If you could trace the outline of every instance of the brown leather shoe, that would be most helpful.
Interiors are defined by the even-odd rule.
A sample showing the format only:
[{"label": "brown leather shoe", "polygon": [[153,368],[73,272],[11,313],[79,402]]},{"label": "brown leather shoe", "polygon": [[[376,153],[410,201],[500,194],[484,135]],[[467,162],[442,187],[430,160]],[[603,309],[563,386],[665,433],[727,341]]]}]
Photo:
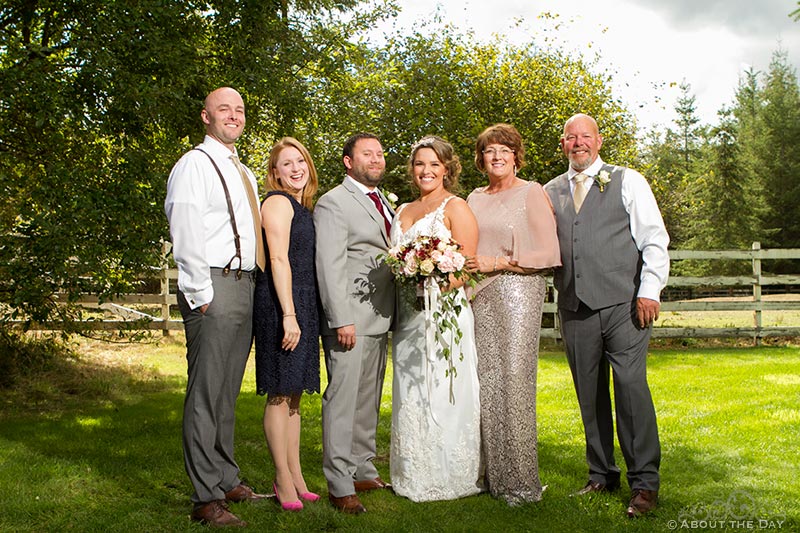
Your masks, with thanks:
[{"label": "brown leather shoe", "polygon": [[199,522],[216,527],[246,527],[246,523],[230,512],[224,500],[215,500],[210,502],[196,505],[191,514],[191,520]]},{"label": "brown leather shoe", "polygon": [[656,507],[658,496],[658,492],[644,489],[634,489],[632,492],[632,496],[627,511],[627,516],[631,518],[645,514],[655,509]]},{"label": "brown leather shoe", "polygon": [[237,503],[242,502],[254,502],[264,500],[268,498],[268,495],[255,493],[252,488],[247,485],[241,483],[229,491],[225,493],[225,499],[229,502]]},{"label": "brown leather shoe", "polygon": [[359,514],[364,513],[367,511],[360,501],[357,495],[354,494],[341,497],[334,497],[333,495],[329,495],[329,500],[334,507],[343,512],[350,514]]},{"label": "brown leather shoe", "polygon": [[612,492],[616,490],[620,487],[619,481],[613,482],[608,484],[604,484],[593,480],[589,480],[583,488],[572,494],[572,496],[580,496],[592,493],[599,492]]},{"label": "brown leather shoe", "polygon": [[356,492],[362,492],[379,489],[391,489],[391,485],[384,482],[379,476],[374,479],[370,480],[358,480],[354,482],[354,487]]}]

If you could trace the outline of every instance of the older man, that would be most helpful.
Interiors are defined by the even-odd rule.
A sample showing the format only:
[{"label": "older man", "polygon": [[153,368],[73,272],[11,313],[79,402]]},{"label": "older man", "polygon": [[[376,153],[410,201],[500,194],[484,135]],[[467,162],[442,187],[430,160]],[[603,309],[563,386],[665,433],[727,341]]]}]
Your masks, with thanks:
[{"label": "older man", "polygon": [[194,488],[192,520],[216,526],[244,526],[244,522],[229,511],[228,502],[254,501],[266,498],[241,482],[238,466],[234,459],[234,437],[235,407],[252,341],[252,315],[256,268],[264,268],[265,262],[254,176],[239,160],[235,145],[245,126],[245,108],[242,97],[232,88],[222,87],[207,95],[201,117],[207,131],[203,143],[184,155],[173,168],[168,181],[165,209],[170,225],[174,258],[178,268],[178,301],[186,332],[188,376],[183,419],[183,442],[185,467]]},{"label": "older man", "polygon": [[603,141],[596,122],[591,116],[579,114],[569,118],[564,127],[561,146],[570,163],[569,170],[545,185],[556,212],[562,267],[556,270],[554,282],[558,292],[558,304],[563,337],[584,424],[589,481],[577,494],[614,490],[620,486],[620,471],[614,461],[614,440],[609,381],[609,366],[613,371],[617,430],[620,444],[627,467],[627,479],[632,492],[627,514],[632,517],[651,511],[656,505],[659,486],[660,446],[655,411],[646,376],[646,358],[653,320],[658,319],[660,292],[666,285],[669,271],[668,236],[655,199],[644,177],[633,169],[605,164],[598,155]]}]

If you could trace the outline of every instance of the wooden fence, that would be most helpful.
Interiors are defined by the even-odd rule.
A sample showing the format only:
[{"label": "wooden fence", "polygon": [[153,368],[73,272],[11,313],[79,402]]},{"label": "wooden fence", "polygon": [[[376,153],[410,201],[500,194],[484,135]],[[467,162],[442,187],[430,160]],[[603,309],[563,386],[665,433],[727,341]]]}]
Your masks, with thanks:
[{"label": "wooden fence", "polygon": [[[756,343],[766,336],[800,336],[800,324],[783,327],[766,327],[762,325],[762,313],[767,310],[800,311],[800,301],[780,300],[763,301],[762,293],[765,288],[780,286],[783,293],[793,292],[788,287],[800,285],[800,275],[766,275],[762,273],[762,261],[800,259],[800,249],[761,249],[759,243],[754,243],[751,250],[706,251],[688,250],[670,250],[671,261],[690,260],[738,260],[751,262],[752,273],[744,276],[670,277],[666,293],[677,292],[695,293],[717,289],[748,295],[746,301],[738,300],[699,301],[690,297],[673,301],[663,299],[661,309],[662,313],[673,311],[699,311],[706,312],[729,311],[750,311],[753,315],[753,325],[749,327],[725,327],[711,328],[654,326],[653,337],[693,338],[730,337],[752,338]],[[182,322],[177,312],[176,283],[178,270],[165,265],[158,270],[159,293],[128,294],[112,302],[99,303],[97,297],[87,296],[78,301],[82,306],[101,309],[107,314],[106,318],[88,321],[85,325],[92,329],[114,330],[129,327],[135,322],[135,328],[159,331],[168,336],[172,330],[183,330]],[[552,285],[552,279],[548,279],[548,296],[544,306],[544,320],[541,335],[545,338],[560,339],[556,304],[557,294]],[[130,305],[158,307],[160,313],[148,314]],[[56,324],[34,326],[34,329],[60,329]],[[799,286],[794,292],[800,292]]]}]

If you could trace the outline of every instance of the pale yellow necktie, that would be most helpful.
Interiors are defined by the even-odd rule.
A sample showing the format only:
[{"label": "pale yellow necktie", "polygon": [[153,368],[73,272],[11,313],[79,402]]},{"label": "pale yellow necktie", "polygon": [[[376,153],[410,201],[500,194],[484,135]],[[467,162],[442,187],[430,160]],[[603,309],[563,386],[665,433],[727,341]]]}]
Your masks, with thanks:
[{"label": "pale yellow necktie", "polygon": [[246,172],[235,153],[231,158],[239,172],[251,209],[256,240],[256,264],[261,271],[264,271],[266,264],[266,259],[262,236],[260,213],[256,196]]},{"label": "pale yellow necktie", "polygon": [[585,183],[587,177],[584,173],[579,173],[574,177],[575,183],[573,194],[573,200],[575,208],[575,212],[578,213],[588,193]]}]

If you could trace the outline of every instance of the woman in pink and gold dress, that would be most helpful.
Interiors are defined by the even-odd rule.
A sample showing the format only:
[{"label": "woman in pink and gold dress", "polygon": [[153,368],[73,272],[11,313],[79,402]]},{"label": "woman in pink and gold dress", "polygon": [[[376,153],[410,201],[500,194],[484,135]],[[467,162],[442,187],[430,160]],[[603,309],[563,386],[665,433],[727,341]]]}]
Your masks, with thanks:
[{"label": "woman in pink and gold dress", "polygon": [[489,185],[473,190],[467,200],[478,221],[479,237],[477,255],[468,262],[468,266],[486,275],[474,291],[473,306],[480,389],[482,448],[485,467],[485,481],[491,494],[512,505],[541,500],[542,488],[538,473],[536,413],[536,383],[540,327],[546,284],[544,274],[550,269],[561,264],[553,208],[541,185],[518,178],[515,172],[524,165],[524,149],[519,132],[510,124],[496,124],[483,131],[477,139],[475,161],[477,168],[488,175]]}]

